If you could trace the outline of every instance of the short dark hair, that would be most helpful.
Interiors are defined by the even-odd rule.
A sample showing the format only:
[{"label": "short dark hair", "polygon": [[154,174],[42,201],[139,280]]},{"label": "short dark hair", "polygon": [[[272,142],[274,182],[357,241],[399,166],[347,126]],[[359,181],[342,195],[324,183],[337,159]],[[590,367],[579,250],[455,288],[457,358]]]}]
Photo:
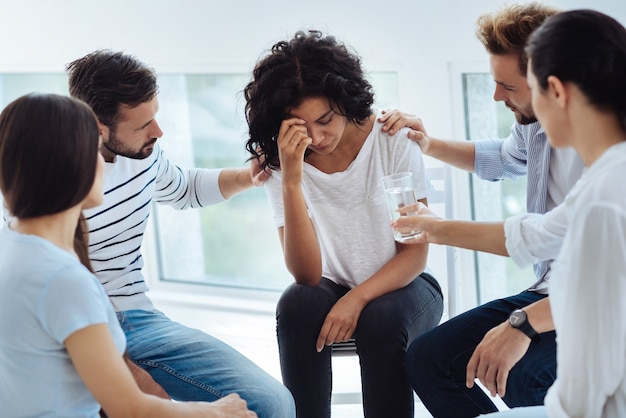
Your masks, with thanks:
[{"label": "short dark hair", "polygon": [[548,77],[553,75],[563,82],[573,82],[585,95],[591,104],[601,110],[616,113],[620,120],[622,127],[626,132],[626,28],[616,20],[609,16],[594,10],[573,10],[560,13],[548,19],[531,37],[526,48],[530,61],[531,70],[535,76],[541,89],[545,90],[548,85]]},{"label": "short dark hair", "polygon": [[71,95],[84,101],[93,109],[99,121],[110,128],[114,129],[118,121],[120,105],[126,105],[132,108],[150,100],[156,96],[158,92],[157,77],[155,71],[130,54],[108,50],[97,50],[68,64],[66,68],[69,78],[69,91]]},{"label": "short dark hair", "polygon": [[80,100],[61,95],[32,93],[14,100],[0,113],[0,189],[9,212],[19,218],[30,218],[58,213],[77,205],[88,195],[94,182],[99,146],[99,131],[95,115],[89,107]]},{"label": "short dark hair", "polygon": [[528,39],[533,31],[537,29],[547,18],[557,13],[558,9],[535,2],[526,4],[512,5],[503,8],[494,13],[490,13],[480,16],[477,22],[476,35],[490,55],[515,55],[519,57],[518,62],[520,73],[526,77],[527,57],[524,48]]},{"label": "short dark hair", "polygon": [[296,107],[305,99],[315,97],[326,97],[338,113],[353,123],[362,124],[371,114],[371,108],[374,98],[373,88],[364,75],[359,56],[331,36],[324,36],[318,31],[298,31],[291,40],[276,43],[269,54],[258,62],[253,72],[252,79],[244,89],[246,104],[246,117],[249,128],[249,139],[245,148],[255,157],[263,156],[264,167],[277,168],[279,164],[276,140],[282,120],[286,118],[290,110]]}]

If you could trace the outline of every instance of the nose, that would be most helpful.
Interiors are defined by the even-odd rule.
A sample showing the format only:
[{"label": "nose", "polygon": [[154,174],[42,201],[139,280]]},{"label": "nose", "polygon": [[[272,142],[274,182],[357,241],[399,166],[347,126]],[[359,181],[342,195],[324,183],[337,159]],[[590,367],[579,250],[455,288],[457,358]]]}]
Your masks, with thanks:
[{"label": "nose", "polygon": [[312,141],[312,145],[317,145],[321,143],[325,137],[325,136],[322,130],[318,128],[316,129],[311,128],[313,129],[309,129],[309,134],[311,137]]},{"label": "nose", "polygon": [[151,124],[150,137],[153,138],[160,138],[163,136],[163,132],[158,124],[156,120],[153,120]]},{"label": "nose", "polygon": [[496,84],[494,92],[493,99],[497,102],[506,100],[506,92],[502,86],[498,84]]}]

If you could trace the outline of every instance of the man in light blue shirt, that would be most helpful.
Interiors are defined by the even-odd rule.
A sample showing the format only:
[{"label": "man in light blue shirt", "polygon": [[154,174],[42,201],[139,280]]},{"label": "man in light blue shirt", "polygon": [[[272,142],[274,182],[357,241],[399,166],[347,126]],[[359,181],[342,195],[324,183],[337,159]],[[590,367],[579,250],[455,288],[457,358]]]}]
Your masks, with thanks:
[{"label": "man in light blue shirt", "polygon": [[[408,349],[407,366],[413,389],[434,417],[474,417],[480,414],[497,411],[496,406],[473,381],[477,376],[492,395],[499,394],[509,407],[542,404],[546,393],[556,376],[556,343],[547,295],[551,259],[534,263],[536,282],[522,293],[487,303],[455,317],[415,340]],[[557,10],[536,4],[509,6],[496,13],[479,17],[477,35],[489,53],[492,74],[496,83],[494,99],[503,102],[515,115],[516,120],[507,138],[477,141],[446,141],[430,137],[419,119],[396,113],[386,115],[386,125],[391,134],[401,124],[415,128],[408,136],[420,144],[423,153],[492,181],[526,175],[528,179],[527,208],[528,213],[543,214],[558,206],[583,172],[583,163],[572,149],[552,149],[542,128],[536,120],[531,105],[531,97],[526,78],[527,57],[524,52],[525,42],[531,32]],[[427,232],[429,242],[509,255],[505,242],[505,227],[503,222],[487,223],[448,221],[438,223],[437,230]]]}]

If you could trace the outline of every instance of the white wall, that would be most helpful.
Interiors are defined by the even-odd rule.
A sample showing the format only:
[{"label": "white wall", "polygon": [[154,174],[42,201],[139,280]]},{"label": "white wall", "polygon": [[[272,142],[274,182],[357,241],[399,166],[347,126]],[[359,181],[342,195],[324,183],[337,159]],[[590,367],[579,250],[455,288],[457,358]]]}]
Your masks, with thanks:
[{"label": "white wall", "polygon": [[[443,137],[452,137],[452,129],[448,66],[450,62],[486,60],[485,52],[474,36],[475,19],[482,13],[493,10],[505,4],[499,0],[410,0],[398,1],[342,0],[294,1],[278,0],[107,0],[98,2],[89,0],[0,0],[0,72],[15,72],[62,71],[66,63],[98,48],[124,50],[137,56],[160,72],[193,71],[250,71],[259,56],[277,40],[291,37],[297,29],[317,28],[334,35],[354,47],[363,58],[365,68],[371,70],[393,69],[399,72],[401,87],[399,107],[417,113],[426,121],[429,131]],[[591,7],[610,14],[626,25],[626,0],[554,0],[550,4],[564,8]]]}]

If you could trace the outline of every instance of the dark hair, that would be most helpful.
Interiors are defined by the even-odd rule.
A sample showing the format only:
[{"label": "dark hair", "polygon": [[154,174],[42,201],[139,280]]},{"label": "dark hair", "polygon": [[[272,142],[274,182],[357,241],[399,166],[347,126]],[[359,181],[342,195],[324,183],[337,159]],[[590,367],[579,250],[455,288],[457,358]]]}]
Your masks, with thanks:
[{"label": "dark hair", "polygon": [[575,10],[561,13],[548,19],[531,37],[526,48],[530,61],[531,70],[537,79],[538,84],[543,91],[548,87],[548,76],[554,76],[563,82],[572,82],[583,92],[591,104],[601,110],[616,113],[624,130],[626,130],[626,29],[616,20],[602,13],[591,10]]},{"label": "dark hair", "polygon": [[549,17],[557,13],[557,9],[535,2],[527,4],[507,6],[494,13],[484,14],[478,18],[476,35],[488,52],[493,55],[517,55],[520,72],[525,77],[528,58],[524,49],[527,41],[531,34],[535,30]]},{"label": "dark hair", "polygon": [[88,195],[94,182],[99,146],[99,132],[95,116],[91,109],[82,101],[64,96],[52,94],[28,94],[13,101],[0,113],[0,189],[9,212],[19,218],[30,218],[58,213],[77,205]]},{"label": "dark hair", "polygon": [[106,50],[98,50],[68,64],[66,68],[69,78],[69,91],[71,95],[84,101],[92,108],[100,122],[112,129],[116,127],[120,105],[126,105],[132,108],[150,100],[156,96],[158,92],[157,78],[153,69],[148,67],[132,55]]},{"label": "dark hair", "polygon": [[346,117],[350,123],[362,124],[370,115],[374,97],[372,86],[365,78],[359,57],[331,36],[324,36],[318,31],[298,31],[291,40],[277,42],[272,48],[270,54],[258,62],[253,72],[252,81],[248,83],[244,90],[246,102],[246,117],[249,128],[249,139],[245,147],[253,156],[260,157],[264,167],[277,168],[279,165],[276,141],[281,122],[287,117],[289,111],[300,104],[305,99],[315,97],[323,97],[328,99],[336,112]]}]

